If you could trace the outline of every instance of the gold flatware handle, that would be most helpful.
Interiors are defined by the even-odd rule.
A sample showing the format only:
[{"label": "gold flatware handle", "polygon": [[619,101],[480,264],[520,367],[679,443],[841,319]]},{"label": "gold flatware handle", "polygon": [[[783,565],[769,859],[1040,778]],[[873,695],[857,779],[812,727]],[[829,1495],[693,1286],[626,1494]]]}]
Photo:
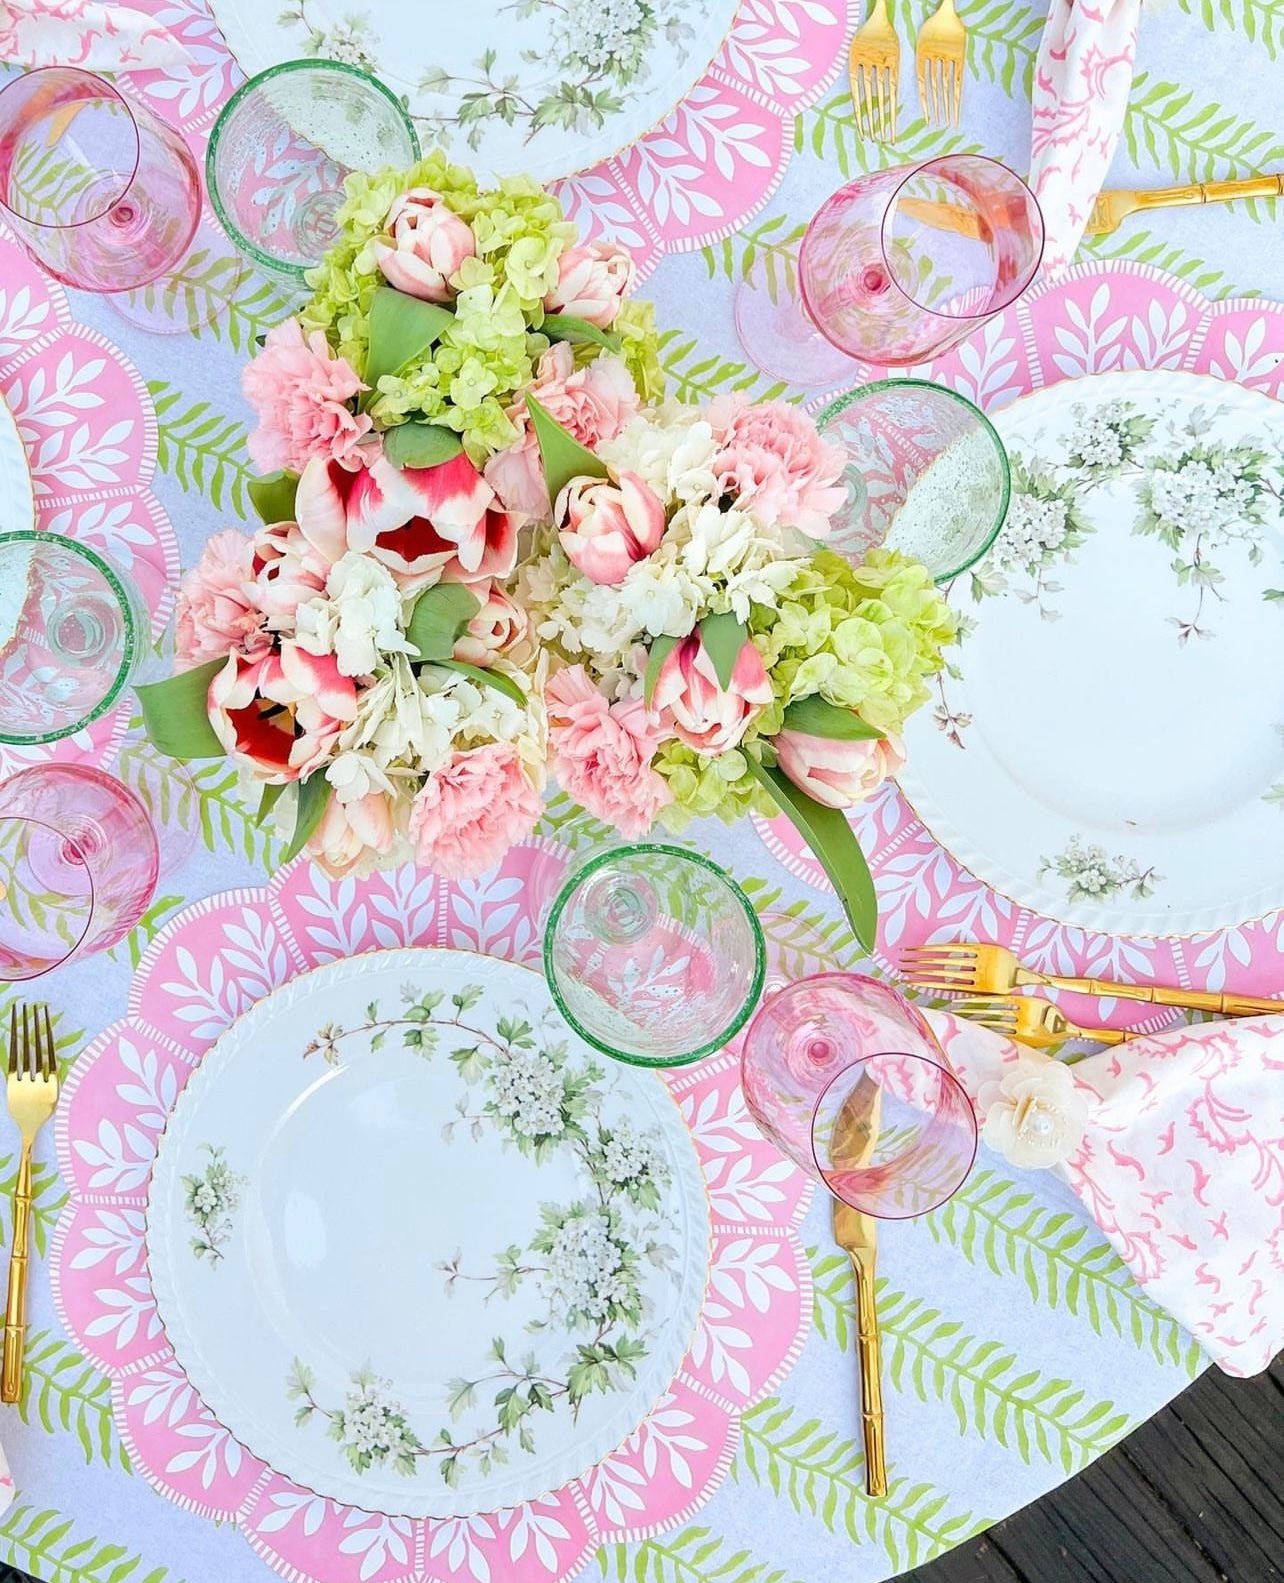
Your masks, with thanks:
[{"label": "gold flatware handle", "polygon": [[881,1386],[881,1356],[872,1259],[867,1263],[849,1250],[855,1274],[858,1353],[862,1396],[861,1413],[866,1469],[866,1490],[871,1497],[884,1497],[887,1492],[883,1408]]},{"label": "gold flatware handle", "polygon": [[25,1342],[27,1280],[29,1249],[29,1231],[32,1191],[31,1180],[32,1140],[24,1137],[13,1201],[13,1236],[9,1267],[3,1343],[3,1361],[0,1367],[0,1403],[13,1404],[20,1402],[22,1392]]},{"label": "gold flatware handle", "polygon": [[1284,173],[1227,181],[1200,183],[1171,188],[1133,191],[1127,195],[1136,200],[1139,209],[1147,209],[1204,204],[1259,197],[1271,197],[1284,195]]},{"label": "gold flatware handle", "polygon": [[1028,974],[1026,981],[1067,991],[1087,994],[1100,998],[1110,998],[1239,1016],[1284,1013],[1284,1001],[1233,994],[1154,986],[1117,983],[1106,980]]}]

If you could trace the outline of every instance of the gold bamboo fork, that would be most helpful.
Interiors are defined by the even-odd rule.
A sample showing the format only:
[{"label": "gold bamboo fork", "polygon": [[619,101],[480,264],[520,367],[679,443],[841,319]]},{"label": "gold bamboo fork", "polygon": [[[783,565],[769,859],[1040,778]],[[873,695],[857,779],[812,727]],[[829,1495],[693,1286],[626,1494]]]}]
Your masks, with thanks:
[{"label": "gold bamboo fork", "polygon": [[938,126],[959,126],[967,34],[955,8],[955,0],[942,0],[937,10],[924,21],[917,34],[916,57],[918,89],[921,111],[924,119]]},{"label": "gold bamboo fork", "polygon": [[1147,190],[1108,190],[1098,193],[1084,234],[1095,236],[1110,234],[1130,215],[1139,211],[1177,206],[1197,205],[1251,198],[1284,196],[1284,173],[1230,181],[1203,183],[1174,188]]},{"label": "gold bamboo fork", "polygon": [[26,1294],[32,1185],[32,1147],[37,1133],[55,1112],[59,1091],[56,1057],[48,1006],[22,1006],[20,1024],[18,1002],[11,1006],[6,1094],[9,1111],[21,1134],[21,1149],[13,1207],[13,1229],[3,1341],[3,1363],[0,1372],[0,1402],[17,1403],[21,1398],[26,1318]]},{"label": "gold bamboo fork", "polygon": [[901,955],[902,973],[918,988],[949,993],[1002,994],[1023,986],[1042,986],[1101,997],[1209,1011],[1229,1015],[1257,1015],[1284,1011],[1284,1002],[1234,994],[1121,983],[1109,980],[1051,975],[1024,967],[1009,949],[993,944],[963,942],[906,948]]},{"label": "gold bamboo fork", "polygon": [[1050,1002],[1041,998],[1014,995],[981,997],[957,1002],[950,1010],[1019,1042],[1037,1048],[1046,1048],[1073,1039],[1084,1039],[1107,1045],[1121,1044],[1135,1035],[1122,1030],[1102,1028],[1084,1028],[1071,1022]]},{"label": "gold bamboo fork", "polygon": [[868,19],[856,32],[852,40],[849,57],[849,74],[857,127],[863,136],[885,142],[895,140],[898,113],[900,45],[888,13],[887,0],[874,0]]}]

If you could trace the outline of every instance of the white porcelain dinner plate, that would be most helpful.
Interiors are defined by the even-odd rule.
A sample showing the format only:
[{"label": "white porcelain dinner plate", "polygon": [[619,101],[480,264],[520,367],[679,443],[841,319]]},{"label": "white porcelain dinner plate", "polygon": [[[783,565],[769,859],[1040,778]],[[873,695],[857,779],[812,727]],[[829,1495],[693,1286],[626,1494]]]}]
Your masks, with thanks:
[{"label": "white porcelain dinner plate", "polygon": [[0,531],[8,532],[34,529],[35,521],[33,487],[29,464],[17,426],[11,411],[0,396]]},{"label": "white porcelain dinner plate", "polygon": [[1262,394],[1210,378],[1165,370],[1087,376],[1038,391],[991,415],[1013,461],[1013,495],[1007,520],[988,556],[949,589],[966,633],[931,707],[910,725],[902,790],[937,839],[978,878],[1017,902],[1070,924],[1119,934],[1182,935],[1237,925],[1284,905],[1284,406]]},{"label": "white porcelain dinner plate", "polygon": [[161,1318],[180,1362],[212,1412],[250,1451],[305,1488],[355,1506],[398,1516],[457,1517],[511,1506],[562,1487],[614,1450],[635,1430],[672,1380],[692,1339],[710,1256],[708,1204],[693,1141],[661,1078],[599,1058],[574,1038],[554,1010],[541,975],[474,953],[426,949],[377,952],[303,974],[249,1010],[206,1055],[177,1102],[158,1150],[147,1210],[147,1251]]},{"label": "white porcelain dinner plate", "polygon": [[299,0],[265,5],[259,0],[211,0],[212,11],[238,62],[248,75],[307,54],[365,67],[403,98],[419,127],[425,148],[437,142],[490,178],[524,172],[546,182],[587,168],[630,145],[669,115],[707,71],[731,27],[738,0],[481,0],[427,9],[417,0]]}]

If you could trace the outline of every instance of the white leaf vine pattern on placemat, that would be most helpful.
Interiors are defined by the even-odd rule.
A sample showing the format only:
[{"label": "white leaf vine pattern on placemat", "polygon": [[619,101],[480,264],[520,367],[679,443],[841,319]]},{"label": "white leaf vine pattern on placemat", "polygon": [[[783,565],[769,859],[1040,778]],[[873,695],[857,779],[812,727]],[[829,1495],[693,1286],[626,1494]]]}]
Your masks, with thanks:
[{"label": "white leaf vine pattern on placemat", "polygon": [[630,1381],[649,1349],[644,1334],[650,1306],[642,1291],[643,1266],[665,1267],[672,1258],[658,1214],[670,1175],[655,1137],[623,1118],[608,1124],[601,1118],[603,1070],[591,1060],[574,1059],[564,1042],[542,1039],[522,1017],[499,1017],[493,1034],[465,1020],[485,992],[477,985],[425,993],[407,983],[398,1012],[385,1016],[376,1000],[367,1006],[367,1021],[349,1029],[331,1022],[320,1027],[303,1052],[339,1066],[345,1040],[361,1036],[372,1051],[398,1033],[403,1047],[430,1059],[445,1051],[464,1085],[454,1117],[443,1125],[443,1144],[480,1138],[487,1127],[538,1165],[569,1151],[590,1190],[576,1202],[539,1204],[540,1225],[524,1247],[514,1243],[496,1255],[490,1270],[467,1269],[462,1249],[438,1265],[448,1294],[462,1281],[486,1286],[486,1301],[507,1299],[533,1282],[546,1312],[524,1325],[527,1339],[555,1327],[575,1333],[574,1350],[550,1361],[509,1336],[494,1336],[478,1375],[449,1381],[447,1406],[451,1423],[427,1443],[416,1434],[389,1383],[366,1366],[354,1372],[342,1405],[321,1402],[313,1369],[296,1358],[286,1384],[300,1428],[319,1417],[356,1473],[387,1464],[409,1477],[433,1462],[446,1485],[456,1485],[466,1458],[484,1475],[516,1449],[534,1456],[539,1415],[567,1410],[574,1421],[586,1396],[618,1390]]},{"label": "white leaf vine pattern on placemat", "polygon": [[1151,896],[1164,877],[1152,867],[1144,868],[1136,859],[1122,855],[1112,856],[1098,844],[1085,845],[1082,838],[1076,834],[1057,856],[1041,859],[1038,872],[1041,878],[1050,874],[1064,882],[1068,900],[1089,902],[1102,901],[1126,892],[1133,900],[1143,900]]},{"label": "white leaf vine pattern on placemat", "polygon": [[216,1266],[223,1258],[223,1248],[234,1228],[233,1216],[240,1205],[245,1179],[231,1170],[222,1147],[205,1144],[203,1148],[210,1158],[205,1171],[199,1175],[187,1175],[182,1178],[185,1191],[185,1210],[197,1231],[190,1244],[194,1255]]}]

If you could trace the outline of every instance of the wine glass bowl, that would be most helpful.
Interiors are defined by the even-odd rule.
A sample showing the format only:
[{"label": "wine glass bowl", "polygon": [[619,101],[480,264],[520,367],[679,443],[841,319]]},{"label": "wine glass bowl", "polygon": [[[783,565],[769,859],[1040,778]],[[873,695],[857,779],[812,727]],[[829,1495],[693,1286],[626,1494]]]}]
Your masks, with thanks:
[{"label": "wine glass bowl", "polygon": [[266,271],[302,289],[305,270],[318,262],[340,234],[335,216],[344,200],[344,180],[351,171],[410,166],[422,156],[418,135],[406,108],[382,82],[356,66],[320,59],[286,61],[246,81],[227,101],[214,125],[206,155],[207,188],[218,219],[236,247]]},{"label": "wine glass bowl", "polygon": [[50,66],[16,77],[0,88],[0,216],[11,226],[31,256],[65,285],[93,292],[122,292],[143,286],[172,271],[187,251],[200,218],[201,190],[197,165],[181,136],[143,106],[133,102],[105,79],[73,66]]},{"label": "wine glass bowl", "polygon": [[742,1084],[749,1109],[766,1138],[843,1202],[877,1218],[902,1219],[925,1213],[945,1202],[965,1180],[976,1154],[977,1128],[974,1109],[924,1018],[891,987],[856,973],[825,973],[794,982],[765,1000],[747,1031],[742,1051]]},{"label": "wine glass bowl", "polygon": [[683,1065],[722,1048],[743,1026],[760,994],[765,968],[765,946],[754,908],[731,878],[709,860],[682,848],[658,845],[619,846],[600,853],[569,876],[552,905],[544,936],[544,966],[550,989],[560,1012],[580,1036],[601,1052],[639,1066]]},{"label": "wine glass bowl", "polygon": [[845,502],[835,513],[827,547],[859,564],[873,546],[885,545],[923,562],[938,583],[946,583],[976,563],[991,547],[1007,514],[1011,489],[1008,453],[992,424],[970,401],[946,387],[919,380],[898,379],[876,382],[848,392],[824,408],[816,420],[818,431],[844,451]]},{"label": "wine glass bowl", "polygon": [[62,535],[26,530],[0,534],[0,744],[33,745],[54,742],[82,730],[118,702],[123,689],[148,647],[149,616],[133,583],[96,552]]}]

